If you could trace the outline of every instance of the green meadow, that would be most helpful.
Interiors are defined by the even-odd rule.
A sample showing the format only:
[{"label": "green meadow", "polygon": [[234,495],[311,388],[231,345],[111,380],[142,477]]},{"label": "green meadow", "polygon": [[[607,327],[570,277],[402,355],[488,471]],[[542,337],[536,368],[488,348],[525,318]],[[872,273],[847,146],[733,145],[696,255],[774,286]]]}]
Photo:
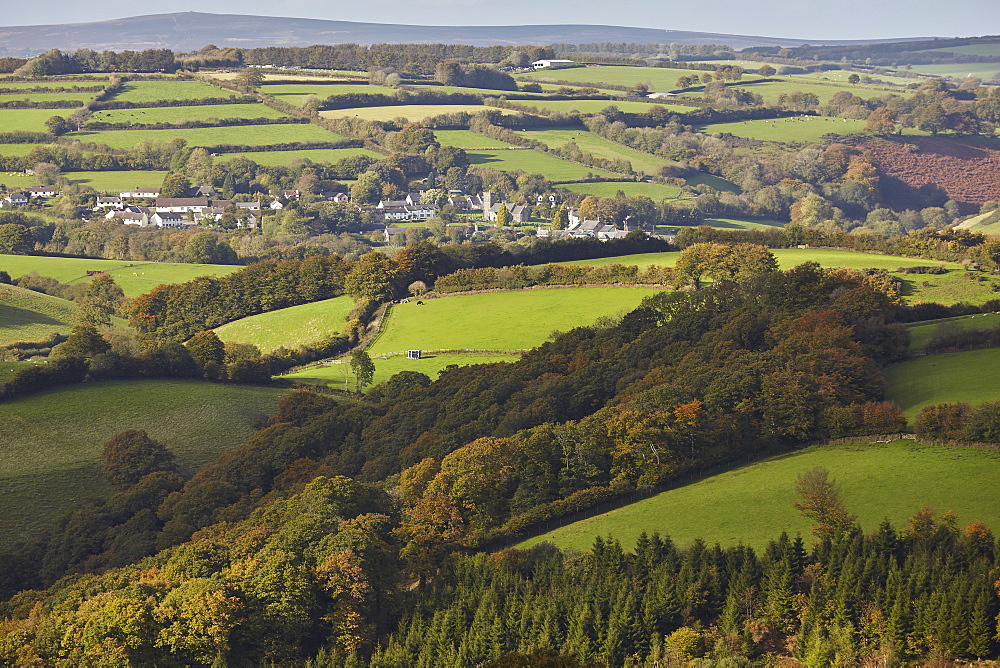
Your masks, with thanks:
[{"label": "green meadow", "polygon": [[987,80],[1000,73],[1000,58],[996,62],[980,63],[945,64],[913,65],[913,71],[942,77],[952,77],[963,79],[968,76],[972,76]]},{"label": "green meadow", "polygon": [[265,354],[279,347],[293,349],[340,333],[344,328],[346,317],[355,304],[350,297],[342,296],[336,298],[305,304],[247,317],[218,327],[214,330],[220,340],[256,344]]},{"label": "green meadow", "polygon": [[946,330],[975,330],[992,329],[1000,326],[1000,313],[986,313],[913,323],[905,326],[910,336],[910,351],[916,353],[921,352],[928,341],[940,327]]},{"label": "green meadow", "polygon": [[468,130],[434,130],[435,139],[443,146],[452,146],[464,149],[479,149],[508,148],[514,145],[499,140],[490,138],[475,132]]},{"label": "green meadow", "polygon": [[532,149],[518,149],[504,150],[473,150],[467,151],[471,164],[504,171],[520,170],[531,173],[540,173],[547,178],[554,181],[572,181],[587,178],[591,175],[610,177],[620,176],[608,171],[571,162]]},{"label": "green meadow", "polygon": [[0,131],[7,132],[21,131],[26,132],[46,132],[45,121],[54,116],[69,117],[74,109],[0,109]]},{"label": "green meadow", "polygon": [[608,159],[627,159],[634,170],[653,174],[664,165],[675,163],[666,159],[657,157],[616,143],[596,135],[583,129],[543,130],[521,131],[520,135],[543,143],[551,149],[561,147],[571,142],[575,143],[581,152],[591,154],[597,157]]},{"label": "green meadow", "polygon": [[68,334],[73,327],[72,316],[77,307],[73,302],[11,285],[0,284],[0,346],[20,341],[42,341],[54,333]]},{"label": "green meadow", "polygon": [[33,150],[39,147],[54,146],[50,144],[0,144],[0,155],[7,156],[15,156],[19,157],[27,155]]},{"label": "green meadow", "polygon": [[225,451],[242,443],[255,432],[251,422],[257,414],[273,414],[278,400],[288,392],[278,388],[229,385],[190,380],[161,379],[154,381],[118,381],[73,385],[0,404],[0,484],[5,492],[0,497],[0,543],[12,543],[22,531],[44,529],[73,503],[112,492],[100,472],[101,445],[113,435],[127,429],[142,429],[172,450],[183,474],[190,475]]},{"label": "green meadow", "polygon": [[68,284],[88,281],[87,271],[95,270],[104,271],[112,276],[128,297],[134,297],[147,292],[158,285],[183,282],[202,276],[221,276],[240,269],[238,265],[225,265],[142,262],[98,259],[50,257],[0,254],[0,270],[7,271],[14,279],[34,271]]},{"label": "green meadow", "polygon": [[93,115],[93,120],[101,122],[140,124],[169,123],[182,123],[190,121],[203,121],[211,119],[242,118],[265,118],[272,119],[283,118],[287,115],[263,104],[222,104],[218,105],[205,105],[174,107],[159,107],[97,111]]},{"label": "green meadow", "polygon": [[119,193],[138,187],[156,187],[162,184],[168,172],[161,171],[134,170],[130,171],[96,171],[66,172],[62,174],[72,183],[88,186],[99,192]]},{"label": "green meadow", "polygon": [[995,43],[961,45],[957,46],[934,48],[921,50],[922,52],[929,53],[942,52],[982,56],[994,56],[1000,59],[1000,43]]},{"label": "green meadow", "polygon": [[[6,90],[13,89],[54,88],[63,88],[72,89],[99,86],[103,86],[107,84],[109,80],[105,79],[83,80],[64,80],[42,81],[27,81],[19,82],[4,80],[0,81],[0,89]],[[36,93],[29,93],[33,96]]]},{"label": "green meadow", "polygon": [[212,147],[218,145],[239,145],[262,146],[294,142],[331,142],[344,139],[343,137],[312,124],[288,124],[282,125],[245,126],[149,130],[128,130],[84,131],[67,133],[67,137],[85,142],[89,142],[106,145],[112,148],[129,148],[143,141],[170,141],[176,138],[184,138],[190,146]]},{"label": "green meadow", "polygon": [[237,97],[235,93],[223,90],[200,81],[172,80],[135,80],[123,83],[120,91],[111,97],[110,100],[140,103],[162,100],[196,100],[212,98]]},{"label": "green meadow", "polygon": [[728,133],[735,136],[765,141],[809,143],[821,141],[823,135],[831,133],[844,134],[852,134],[861,133],[864,129],[866,122],[861,120],[808,116],[800,116],[791,118],[758,120],[713,124],[699,127],[698,130],[707,134]]},{"label": "green meadow", "polygon": [[92,92],[53,92],[49,93],[35,92],[28,93],[0,93],[0,104],[10,102],[27,100],[33,103],[41,103],[71,100],[79,102],[81,107],[86,102],[93,98],[96,93]]},{"label": "green meadow", "polygon": [[368,348],[372,358],[385,354],[413,349],[428,350],[518,350],[534,348],[550,338],[552,333],[592,324],[601,316],[612,316],[635,309],[644,297],[658,291],[644,288],[587,287],[558,289],[533,289],[448,296],[436,299],[424,299],[421,305],[416,300],[393,306],[382,333]]},{"label": "green meadow", "polygon": [[996,381],[1000,368],[1000,347],[954,353],[947,353],[921,356],[889,368],[886,373],[887,397],[897,403],[911,422],[923,406],[942,402],[954,402],[977,403],[1000,400],[1000,385]]},{"label": "green meadow", "polygon": [[654,200],[672,199],[681,196],[681,189],[676,186],[644,182],[592,182],[574,183],[570,182],[559,186],[574,192],[601,197],[615,197],[619,190],[629,197],[642,196],[649,197]]},{"label": "green meadow", "polygon": [[309,79],[311,80],[294,83],[279,83],[263,85],[260,90],[262,94],[277,98],[296,106],[303,106],[306,96],[313,95],[322,100],[333,95],[353,93],[375,93],[392,94],[395,90],[388,87],[368,85],[367,83],[339,83],[334,80],[329,83]]},{"label": "green meadow", "polygon": [[[372,387],[386,381],[401,371],[415,371],[423,373],[433,380],[437,379],[440,373],[450,365],[463,366],[487,363],[516,361],[519,356],[511,354],[481,353],[436,353],[423,356],[419,359],[409,359],[404,356],[374,357],[373,362],[375,369]],[[342,360],[309,367],[281,377],[302,383],[324,385],[333,388],[347,388],[351,390],[355,389],[355,377],[346,361]]]},{"label": "green meadow", "polygon": [[[885,89],[861,85],[817,83],[814,79],[793,79],[783,78],[768,81],[756,80],[736,83],[735,87],[760,95],[766,104],[776,104],[781,94],[806,93],[814,93],[819,99],[821,104],[825,104],[839,91],[846,91],[865,99],[869,99],[892,94],[903,95],[905,91]],[[686,97],[702,97],[702,91],[692,91],[681,94]]]},{"label": "green meadow", "polygon": [[573,68],[550,70],[545,69],[521,75],[514,75],[519,79],[529,78],[541,81],[566,81],[599,85],[603,83],[618,86],[634,86],[640,83],[648,84],[650,92],[676,90],[676,81],[681,76],[688,76],[696,73],[700,75],[700,71],[665,68],[622,66],[589,66]]},{"label": "green meadow", "polygon": [[16,189],[29,187],[36,184],[35,177],[21,173],[0,173],[0,185],[4,185],[9,189]]},{"label": "green meadow", "polygon": [[[896,275],[902,282],[901,294],[913,301],[933,302],[950,305],[962,302],[980,304],[997,297],[997,293],[1000,289],[1000,282],[995,277],[979,272],[970,272],[956,268],[949,263],[942,263],[952,270],[945,274],[937,275],[902,274]],[[937,265],[937,262],[925,261],[925,265]]]},{"label": "green meadow", "polygon": [[[461,112],[473,114],[495,108],[482,105],[465,104],[449,105],[401,105],[353,108],[321,111],[320,115],[326,118],[333,118],[356,117],[369,120],[386,121],[402,117],[414,122],[440,115]],[[515,113],[508,110],[499,110],[503,113]]]},{"label": "green meadow", "polygon": [[230,153],[222,154],[214,158],[214,162],[222,162],[238,157],[243,157],[263,166],[279,166],[286,165],[295,160],[309,160],[316,163],[324,162],[335,163],[349,157],[364,155],[379,159],[385,158],[384,156],[368,149],[360,148],[345,148],[341,149],[319,149]]},{"label": "green meadow", "polygon": [[742,543],[760,549],[783,531],[812,543],[811,522],[794,509],[796,476],[818,466],[826,467],[842,488],[842,497],[848,510],[857,515],[864,531],[874,531],[886,517],[899,529],[925,504],[942,514],[949,511],[957,513],[960,527],[979,519],[993,526],[1000,526],[1000,504],[996,504],[995,482],[1000,472],[1000,452],[918,445],[915,441],[897,441],[887,444],[815,446],[715,475],[654,496],[562,527],[521,543],[520,548],[548,541],[560,547],[588,551],[595,537],[611,535],[620,540],[626,550],[631,550],[641,532],[666,534],[683,547],[700,538],[710,545],[734,546]]},{"label": "green meadow", "polygon": [[578,112],[582,114],[591,114],[599,112],[610,106],[614,107],[623,112],[647,114],[653,106],[663,107],[673,112],[683,113],[693,111],[693,107],[688,106],[665,104],[658,102],[649,103],[633,100],[514,100],[513,103],[564,113]]}]

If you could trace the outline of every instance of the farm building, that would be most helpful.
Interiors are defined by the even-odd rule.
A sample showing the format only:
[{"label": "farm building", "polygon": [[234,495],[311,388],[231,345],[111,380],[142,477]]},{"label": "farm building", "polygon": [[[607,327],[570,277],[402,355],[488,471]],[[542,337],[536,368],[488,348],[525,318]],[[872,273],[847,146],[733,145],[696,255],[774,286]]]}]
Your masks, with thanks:
[{"label": "farm building", "polygon": [[577,64],[572,60],[560,59],[541,59],[532,63],[532,66],[538,69],[544,68],[553,69],[565,68],[573,66]]}]

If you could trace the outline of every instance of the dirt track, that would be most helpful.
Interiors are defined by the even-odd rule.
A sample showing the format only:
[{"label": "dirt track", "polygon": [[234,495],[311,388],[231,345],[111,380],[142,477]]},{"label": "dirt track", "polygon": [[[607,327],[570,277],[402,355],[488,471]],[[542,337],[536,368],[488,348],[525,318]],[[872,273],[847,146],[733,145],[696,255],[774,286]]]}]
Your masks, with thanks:
[{"label": "dirt track", "polygon": [[883,173],[897,178],[914,189],[930,183],[936,184],[945,190],[950,198],[963,205],[964,210],[977,210],[982,203],[989,200],[1000,201],[1000,150],[987,148],[951,138],[945,139],[926,137],[903,136],[890,138],[873,138],[864,140],[860,145],[872,153],[874,163]]}]

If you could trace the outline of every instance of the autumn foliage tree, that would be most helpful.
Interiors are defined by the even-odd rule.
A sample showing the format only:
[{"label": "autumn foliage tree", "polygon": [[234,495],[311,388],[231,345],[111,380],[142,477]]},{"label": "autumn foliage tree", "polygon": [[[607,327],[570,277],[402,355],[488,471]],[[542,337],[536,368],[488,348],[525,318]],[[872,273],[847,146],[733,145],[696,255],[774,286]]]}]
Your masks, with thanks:
[{"label": "autumn foliage tree", "polygon": [[156,471],[176,471],[176,466],[172,452],[163,445],[149,437],[145,430],[127,430],[115,435],[104,444],[101,455],[102,463],[102,472],[114,486],[124,489],[136,484],[143,476]]},{"label": "autumn foliage tree", "polygon": [[840,485],[830,478],[828,469],[820,466],[799,474],[795,484],[795,490],[801,500],[794,502],[793,506],[814,522],[812,534],[821,539],[838,537],[855,525],[858,516],[849,514],[843,502]]}]

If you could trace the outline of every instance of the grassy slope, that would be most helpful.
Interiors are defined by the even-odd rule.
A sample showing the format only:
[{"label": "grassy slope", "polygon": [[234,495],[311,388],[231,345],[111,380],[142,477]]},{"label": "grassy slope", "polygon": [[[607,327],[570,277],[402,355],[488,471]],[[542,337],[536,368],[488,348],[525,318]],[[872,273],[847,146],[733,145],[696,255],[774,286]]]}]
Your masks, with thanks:
[{"label": "grassy slope", "polygon": [[72,315],[76,308],[73,302],[14,286],[0,284],[0,345],[21,341],[41,341],[56,332],[68,334],[72,328]]},{"label": "grassy slope", "polygon": [[526,149],[524,150],[484,150],[467,152],[472,165],[478,165],[504,171],[522,170],[526,172],[537,172],[554,181],[570,181],[586,178],[588,174],[623,178],[625,176],[596,168],[574,163],[537,151]]},{"label": "grassy slope", "polygon": [[155,123],[182,123],[186,121],[201,121],[212,118],[268,118],[273,119],[286,117],[287,115],[263,104],[226,104],[224,105],[203,105],[176,107],[163,107],[98,111],[94,113],[93,120],[102,122],[144,124]]},{"label": "grassy slope", "polygon": [[597,157],[608,159],[616,159],[623,158],[630,161],[633,169],[653,174],[661,167],[672,162],[610,141],[584,130],[544,130],[520,132],[520,135],[545,143],[550,149],[560,147],[570,142],[574,142],[583,153],[590,153]]},{"label": "grassy slope", "polygon": [[565,548],[589,550],[595,536],[613,534],[630,550],[641,531],[669,535],[682,546],[697,538],[727,546],[742,543],[759,548],[784,531],[811,541],[809,534],[811,523],[792,507],[795,497],[793,486],[798,473],[823,465],[842,486],[845,503],[867,532],[875,529],[884,517],[890,519],[897,528],[904,526],[908,517],[926,504],[940,512],[955,511],[962,525],[980,519],[994,526],[1000,525],[1000,505],[995,503],[995,481],[1000,472],[1000,452],[924,446],[906,440],[889,444],[817,446],[730,471],[567,526],[526,542],[530,545],[547,540]]},{"label": "grassy slope", "polygon": [[169,99],[180,99],[195,100],[209,98],[233,97],[235,94],[215,87],[200,81],[138,80],[124,83],[120,91],[110,99],[118,101],[146,102]]},{"label": "grassy slope", "polygon": [[672,111],[681,113],[693,111],[694,107],[679,105],[664,104],[659,101],[650,103],[633,100],[513,100],[517,104],[560,112],[569,113],[574,111],[585,114],[596,113],[601,111],[609,106],[613,106],[621,111],[631,113],[649,113],[652,106],[657,105]]},{"label": "grassy slope", "polygon": [[240,266],[175,263],[148,263],[112,260],[12,255],[0,255],[0,270],[6,270],[14,279],[35,270],[41,275],[51,277],[64,283],[75,283],[87,281],[86,271],[91,270],[100,270],[111,274],[127,296],[132,297],[142,294],[161,284],[182,282],[206,275],[220,276],[239,270]]},{"label": "grassy slope", "polygon": [[50,144],[0,144],[0,155],[7,156],[16,156],[20,157],[26,155],[39,146],[54,146]]},{"label": "grassy slope", "polygon": [[[903,266],[911,266],[928,265],[931,261],[863,252],[819,249],[775,249],[771,252],[777,257],[781,269],[787,269],[809,261],[815,261],[826,267],[844,267],[857,269],[868,268],[883,268],[891,270]],[[673,267],[679,252],[665,252],[615,257],[573,262],[571,263],[587,266],[601,266],[610,264],[621,263],[644,267],[657,264]],[[950,269],[961,269],[957,263],[943,263],[933,262],[933,264],[942,264]]]},{"label": "grassy slope", "polygon": [[105,382],[72,386],[0,404],[0,480],[5,493],[0,496],[0,541],[12,541],[20,528],[43,528],[65,510],[70,503],[110,491],[99,471],[101,445],[111,436],[126,429],[143,429],[173,451],[183,472],[189,475],[227,449],[237,446],[253,433],[251,421],[256,413],[270,414],[287,389],[234,386],[187,380]]},{"label": "grassy slope", "polygon": [[807,143],[820,141],[823,135],[828,133],[847,134],[859,133],[864,129],[865,121],[823,117],[803,116],[793,118],[760,120],[713,124],[700,127],[699,130],[708,134],[721,133],[729,133],[735,136],[766,141]]},{"label": "grassy slope", "polygon": [[1000,72],[1000,58],[996,62],[980,63],[914,65],[912,71],[938,76],[952,76],[958,78],[964,78],[969,75],[988,80]]},{"label": "grassy slope", "polygon": [[887,397],[896,402],[911,421],[923,406],[943,402],[957,402],[976,403],[1000,400],[1000,384],[996,383],[997,375],[1000,371],[1000,347],[956,353],[925,355],[889,368],[886,373]]},{"label": "grassy slope", "polygon": [[[425,374],[432,379],[436,379],[441,371],[450,365],[466,366],[474,364],[516,361],[517,355],[503,354],[447,353],[449,354],[429,354],[418,360],[408,359],[404,356],[382,357],[374,357],[373,362],[375,366],[374,385],[382,383],[401,371],[417,371]],[[328,385],[335,388],[343,388],[346,378],[349,389],[354,389],[354,377],[350,370],[349,364],[337,362],[312,367],[284,376],[286,378],[309,384]]]},{"label": "grassy slope", "polygon": [[115,148],[129,148],[140,142],[147,141],[170,141],[176,138],[184,138],[190,146],[212,146],[225,144],[263,146],[291,142],[330,142],[339,140],[344,138],[314,125],[291,124],[258,126],[180,129],[149,130],[86,131],[69,133],[65,136],[87,142],[102,144]]},{"label": "grassy slope", "polygon": [[282,166],[298,159],[306,159],[316,162],[324,162],[335,163],[346,158],[358,155],[365,155],[379,159],[385,156],[363,148],[345,148],[343,149],[323,149],[251,152],[237,153],[226,153],[214,158],[214,162],[221,162],[238,156],[243,157],[265,166]]},{"label": "grassy slope", "polygon": [[612,315],[635,308],[644,297],[657,291],[643,288],[601,288],[539,289],[459,295],[427,300],[420,306],[414,301],[394,306],[384,332],[370,347],[370,354],[374,357],[384,353],[405,351],[411,349],[433,350],[440,349],[527,349],[540,345],[556,330],[564,331],[578,326],[591,324],[601,316]]},{"label": "grassy slope", "polygon": [[341,332],[347,315],[353,307],[353,300],[345,295],[337,298],[292,307],[248,317],[214,328],[221,340],[255,344],[264,352],[269,352],[281,346],[292,349]]},{"label": "grassy slope", "polygon": [[921,352],[924,346],[938,328],[943,325],[952,328],[967,330],[973,329],[977,330],[995,328],[1000,326],[1000,314],[988,313],[912,323],[906,327],[910,335],[910,350],[914,352]]},{"label": "grassy slope", "polygon": [[29,132],[46,132],[45,121],[53,116],[69,117],[75,109],[0,109],[0,128],[4,132],[24,131]]},{"label": "grassy slope", "polygon": [[650,91],[668,91],[676,88],[676,82],[679,77],[691,75],[694,71],[666,68],[635,67],[629,66],[594,66],[588,67],[551,70],[541,70],[516,77],[521,78],[527,77],[541,81],[556,80],[598,84],[603,83],[614,85],[633,86],[639,83],[647,83]]},{"label": "grassy slope", "polygon": [[[384,121],[402,117],[416,122],[434,116],[463,111],[473,114],[488,109],[496,109],[482,105],[460,104],[458,105],[403,105],[372,107],[363,107],[322,111],[320,115],[327,118],[338,118],[355,116],[363,119]],[[509,111],[501,110],[502,113],[515,113]]]},{"label": "grassy slope", "polygon": [[467,130],[435,130],[434,133],[437,140],[442,146],[448,145],[464,149],[470,149],[507,148],[512,146],[511,144],[495,139]]},{"label": "grassy slope", "polygon": [[44,102],[71,100],[79,101],[81,104],[93,98],[96,93],[90,92],[53,92],[49,93],[33,92],[26,92],[22,93],[6,93],[0,94],[0,103],[5,103],[15,101],[30,100],[37,103]]},{"label": "grassy slope", "polygon": [[585,182],[581,183],[567,183],[560,186],[575,192],[603,197],[614,197],[619,190],[623,191],[627,196],[647,196],[654,200],[672,199],[680,196],[680,188],[674,186],[643,182]]},{"label": "grassy slope", "polygon": [[155,187],[162,184],[168,172],[158,171],[132,170],[134,171],[96,171],[64,172],[64,176],[72,183],[86,185],[97,191],[115,194],[138,187]]}]

